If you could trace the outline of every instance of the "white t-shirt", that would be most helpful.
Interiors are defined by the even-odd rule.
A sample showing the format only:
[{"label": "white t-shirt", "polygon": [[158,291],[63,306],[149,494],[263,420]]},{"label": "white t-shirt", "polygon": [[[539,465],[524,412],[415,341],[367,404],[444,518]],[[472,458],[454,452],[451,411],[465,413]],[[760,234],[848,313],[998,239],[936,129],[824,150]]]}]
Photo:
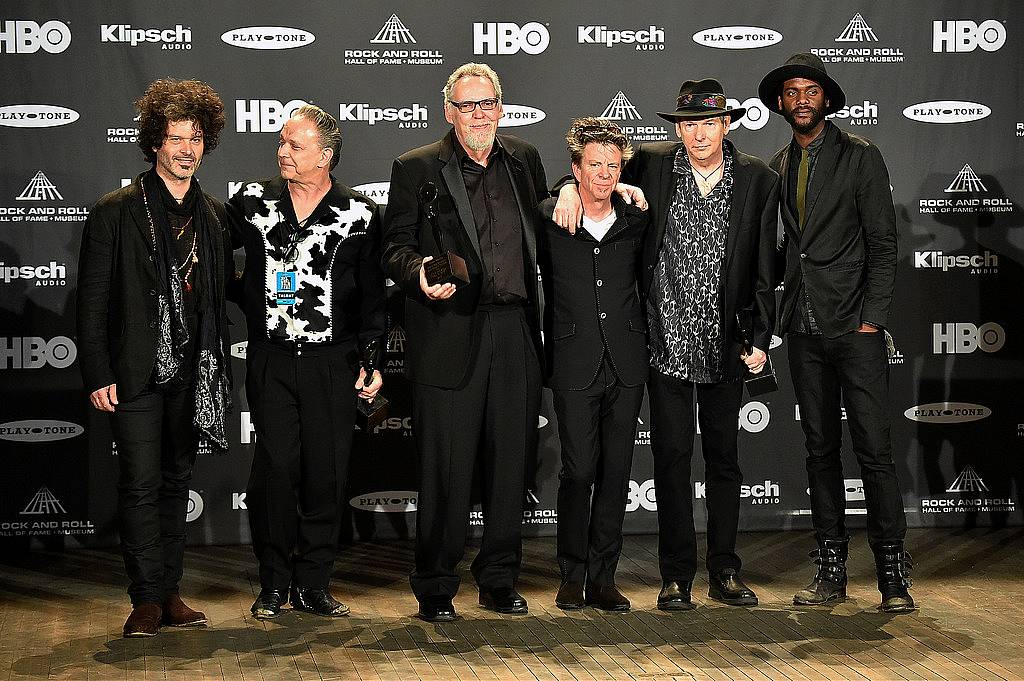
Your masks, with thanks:
[{"label": "white t-shirt", "polygon": [[613,209],[606,217],[598,221],[593,220],[584,215],[582,219],[582,225],[597,241],[601,241],[613,225],[616,219],[616,214]]}]

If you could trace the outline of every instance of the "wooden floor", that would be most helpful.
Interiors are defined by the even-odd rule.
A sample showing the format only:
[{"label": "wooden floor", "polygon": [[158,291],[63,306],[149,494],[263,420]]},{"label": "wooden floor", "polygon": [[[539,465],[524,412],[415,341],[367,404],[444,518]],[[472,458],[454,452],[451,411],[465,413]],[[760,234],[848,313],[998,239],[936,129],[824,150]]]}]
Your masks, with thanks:
[{"label": "wooden floor", "polygon": [[693,589],[700,608],[670,615],[653,608],[658,585],[656,537],[628,537],[617,580],[635,607],[628,614],[564,613],[552,605],[557,583],[553,539],[527,540],[520,589],[530,602],[529,616],[504,617],[479,609],[471,581],[455,601],[462,618],[453,623],[432,625],[411,617],[417,608],[406,583],[413,550],[408,543],[358,544],[339,558],[332,591],[352,607],[352,616],[334,621],[289,611],[271,623],[252,620],[248,609],[258,589],[251,552],[246,546],[189,549],[182,593],[190,604],[206,611],[212,625],[198,630],[163,629],[156,638],[125,640],[119,635],[127,610],[121,557],[114,551],[38,552],[0,564],[0,681],[8,679],[461,679],[872,679],[1024,679],[1024,528],[966,531],[912,530],[907,544],[916,561],[913,592],[921,610],[907,616],[878,613],[872,566],[862,535],[852,541],[850,600],[830,609],[802,609],[791,606],[791,594],[810,579],[807,533],[750,533],[739,539],[745,579],[759,594],[761,606],[748,610],[709,602],[703,577]]}]

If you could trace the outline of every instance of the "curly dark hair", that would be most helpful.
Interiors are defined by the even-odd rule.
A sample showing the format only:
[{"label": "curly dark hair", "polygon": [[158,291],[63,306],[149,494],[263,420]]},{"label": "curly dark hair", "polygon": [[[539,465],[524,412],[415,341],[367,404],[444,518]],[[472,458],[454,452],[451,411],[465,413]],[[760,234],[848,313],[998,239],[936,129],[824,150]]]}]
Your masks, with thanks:
[{"label": "curly dark hair", "polygon": [[226,123],[223,101],[210,85],[196,80],[178,80],[171,78],[163,78],[152,83],[141,98],[134,103],[139,113],[139,131],[137,142],[148,162],[155,163],[157,157],[153,149],[162,146],[169,122],[192,121],[203,132],[205,154],[211,152],[218,146],[220,134]]},{"label": "curly dark hair", "polygon": [[589,117],[581,117],[573,120],[566,136],[567,148],[570,154],[572,165],[580,165],[585,147],[589,143],[616,146],[622,153],[621,162],[626,163],[632,156],[634,151],[627,137],[616,124],[605,118]]}]

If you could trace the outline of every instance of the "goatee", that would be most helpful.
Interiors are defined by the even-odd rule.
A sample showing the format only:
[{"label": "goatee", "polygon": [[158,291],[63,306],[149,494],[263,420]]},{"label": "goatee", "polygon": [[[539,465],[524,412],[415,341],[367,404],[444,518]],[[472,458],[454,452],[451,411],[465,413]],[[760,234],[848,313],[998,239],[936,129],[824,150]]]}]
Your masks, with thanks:
[{"label": "goatee", "polygon": [[825,117],[821,109],[809,107],[810,117],[807,123],[798,123],[793,110],[784,110],[783,115],[795,132],[802,134],[807,134],[813,130],[823,121]]}]

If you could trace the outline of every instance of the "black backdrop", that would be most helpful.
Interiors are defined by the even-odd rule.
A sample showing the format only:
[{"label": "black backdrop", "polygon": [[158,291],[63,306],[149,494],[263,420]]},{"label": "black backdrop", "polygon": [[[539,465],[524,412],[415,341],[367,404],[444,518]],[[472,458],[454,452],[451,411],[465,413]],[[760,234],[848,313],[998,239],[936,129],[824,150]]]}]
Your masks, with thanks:
[{"label": "black backdrop", "polygon": [[[670,138],[673,130],[653,113],[671,105],[682,79],[715,76],[749,113],[729,135],[742,150],[766,157],[788,140],[788,126],[755,100],[760,76],[796,51],[818,51],[847,92],[848,105],[835,122],[878,143],[889,165],[901,236],[893,331],[898,352],[891,362],[893,441],[911,526],[1020,525],[1024,430],[1021,391],[1021,152],[1024,148],[1020,37],[1024,8],[1015,0],[919,3],[883,1],[691,3],[685,2],[476,4],[455,2],[163,3],[7,2],[0,11],[0,358],[0,539],[10,547],[46,544],[109,544],[115,540],[116,453],[104,418],[86,408],[76,360],[73,306],[81,229],[90,204],[147,167],[134,141],[133,101],[153,79],[166,76],[207,80],[223,95],[229,118],[219,149],[207,157],[198,176],[207,190],[224,199],[246,179],[274,174],[277,132],[292,107],[312,101],[338,116],[346,139],[337,177],[385,204],[390,163],[394,156],[446,133],[439,91],[451,70],[465,61],[488,61],[503,79],[507,127],[539,146],[550,178],[568,170],[562,138],[571,117],[588,114],[615,118],[637,142]],[[400,298],[392,287],[385,390],[393,403],[391,419],[375,433],[357,433],[349,495],[354,536],[407,535],[413,528],[416,480],[408,388],[401,376],[404,338]],[[745,404],[740,419],[744,487],[743,529],[809,527],[802,440],[783,347],[772,353],[784,383],[781,391]],[[190,541],[206,543],[248,542],[244,492],[253,441],[244,394],[237,390],[229,455],[200,457],[192,487]],[[553,534],[559,446],[548,399],[540,427],[536,502],[523,516],[528,533]],[[646,405],[639,421],[626,530],[650,533],[656,526]],[[856,466],[848,456],[847,493],[853,525],[863,520],[863,493]],[[236,384],[244,377],[244,327],[232,308]],[[694,496],[703,498],[702,467],[696,460]]]}]

